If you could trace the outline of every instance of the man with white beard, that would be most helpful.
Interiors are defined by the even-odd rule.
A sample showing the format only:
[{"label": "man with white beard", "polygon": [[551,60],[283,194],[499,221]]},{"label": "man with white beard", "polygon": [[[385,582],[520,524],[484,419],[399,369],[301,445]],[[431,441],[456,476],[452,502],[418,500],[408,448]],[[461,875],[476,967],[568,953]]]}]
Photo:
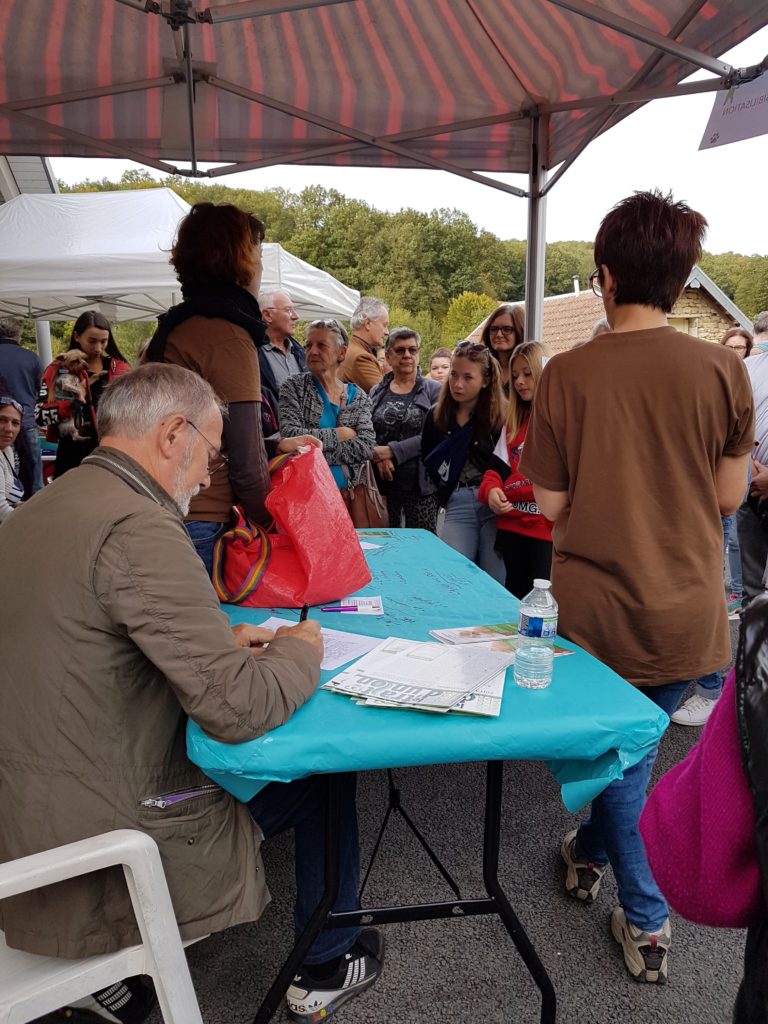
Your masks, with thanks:
[{"label": "man with white beard", "polygon": [[[243,743],[285,723],[317,688],[323,649],[319,626],[310,620],[273,632],[244,623],[232,629],[183,524],[190,501],[221,464],[222,409],[210,385],[189,369],[153,362],[110,383],[99,403],[100,446],[80,465],[20,507],[0,530],[0,563],[5,597],[0,645],[0,863],[115,829],[137,827],[157,840],[182,938],[191,939],[259,918],[269,898],[259,851],[260,841],[291,827],[296,833],[297,930],[302,928],[323,893],[324,805],[318,777],[267,785],[246,807],[213,784],[186,758],[185,729],[187,715],[223,743]],[[0,903],[0,926],[10,947],[69,959],[104,954],[140,941],[121,871],[114,869],[11,898]],[[325,1015],[375,981],[381,968],[381,939],[375,929],[349,928],[323,932],[314,943],[287,998],[293,1012],[306,1003]],[[61,1016],[136,1024],[151,1013],[152,994],[138,979],[128,979]],[[359,863],[353,775],[342,777],[339,911],[357,909]]]}]

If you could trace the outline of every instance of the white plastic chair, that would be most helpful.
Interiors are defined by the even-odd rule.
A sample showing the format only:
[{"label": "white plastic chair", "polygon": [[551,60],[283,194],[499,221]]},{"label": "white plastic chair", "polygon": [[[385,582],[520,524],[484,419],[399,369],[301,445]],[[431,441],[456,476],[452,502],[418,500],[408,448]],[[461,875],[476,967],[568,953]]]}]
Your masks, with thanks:
[{"label": "white plastic chair", "polygon": [[165,1024],[203,1024],[156,843],[142,831],[118,830],[0,865],[0,899],[115,865],[122,865],[143,943],[114,953],[76,960],[40,956],[8,948],[0,931],[0,1024],[22,1024],[107,987],[124,978],[144,974],[152,976]]}]

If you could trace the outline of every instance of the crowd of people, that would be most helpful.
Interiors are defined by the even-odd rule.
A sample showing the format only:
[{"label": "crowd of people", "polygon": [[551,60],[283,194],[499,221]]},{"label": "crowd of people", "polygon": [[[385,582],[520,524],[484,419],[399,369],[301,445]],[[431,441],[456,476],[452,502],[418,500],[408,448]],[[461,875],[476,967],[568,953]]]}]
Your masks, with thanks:
[{"label": "crowd of people", "polygon": [[[666,320],[701,250],[706,220],[686,205],[652,192],[633,195],[608,213],[597,234],[592,285],[607,314],[584,343],[549,360],[541,343],[524,338],[524,305],[503,303],[485,320],[480,339],[433,352],[422,373],[420,335],[408,326],[391,328],[386,304],[363,296],[346,329],[336,318],[311,321],[300,345],[292,334],[300,316],[286,290],[261,290],[262,222],[235,207],[198,203],[181,223],[171,256],[183,299],[162,316],[136,370],[123,359],[105,317],[90,311],[77,318],[67,349],[45,369],[19,342],[21,322],[0,318],[0,560],[8,593],[23,592],[45,623],[45,639],[21,605],[10,609],[0,643],[0,819],[0,861],[116,827],[143,827],[159,842],[183,938],[192,938],[260,917],[267,895],[252,821],[265,839],[290,827],[296,831],[296,928],[299,933],[321,894],[323,806],[316,780],[269,785],[245,807],[211,784],[185,759],[185,716],[225,743],[245,741],[281,724],[312,695],[318,682],[322,642],[316,622],[269,631],[227,624],[210,583],[215,543],[228,528],[233,504],[255,523],[268,526],[269,457],[318,446],[342,495],[366,468],[385,502],[390,526],[430,530],[521,599],[538,577],[550,579],[560,609],[559,632],[605,662],[680,724],[724,727],[737,749],[734,690],[753,703],[741,735],[764,735],[767,718],[755,690],[763,676],[740,665],[723,689],[722,669],[730,660],[728,609],[755,624],[748,656],[762,667],[756,611],[768,586],[768,358],[749,355],[754,343],[768,338],[768,312],[711,346],[674,330]],[[668,906],[658,882],[675,876],[657,829],[675,830],[674,816],[646,811],[643,828],[650,864],[639,826],[655,750],[596,797],[587,818],[561,840],[567,893],[593,903],[610,866],[619,891],[610,926],[633,978],[660,985],[667,979],[671,936]],[[127,903],[114,880],[98,878],[3,901],[0,922],[10,946],[74,958],[108,951],[137,939]],[[289,1011],[297,1021],[318,1020],[376,981],[383,962],[383,942],[376,928],[322,931],[288,992]],[[755,972],[766,968],[768,936],[758,870],[768,863],[768,836],[753,830],[748,839],[755,894],[745,921],[751,928],[738,1024],[758,1024]],[[344,781],[339,911],[357,908],[358,848],[353,775]],[[152,1000],[143,983],[129,978],[119,990],[93,995],[91,1013],[133,1023],[146,1017]],[[41,488],[39,427],[57,444],[53,486]],[[146,813],[147,803],[170,791],[183,794],[169,812]],[[760,757],[747,767],[754,793],[768,785]],[[62,667],[61,650],[75,645],[82,655]],[[67,544],[49,527],[55,521],[69,524]]]}]

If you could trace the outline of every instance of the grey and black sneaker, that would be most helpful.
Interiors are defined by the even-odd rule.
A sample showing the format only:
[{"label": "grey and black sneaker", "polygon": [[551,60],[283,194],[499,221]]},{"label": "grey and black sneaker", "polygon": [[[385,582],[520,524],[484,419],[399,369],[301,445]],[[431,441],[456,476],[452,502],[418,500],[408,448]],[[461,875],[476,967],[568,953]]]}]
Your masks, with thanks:
[{"label": "grey and black sneaker", "polygon": [[575,898],[591,903],[596,899],[607,866],[601,866],[585,860],[576,860],[574,856],[574,846],[578,830],[574,829],[565,836],[561,845],[561,855],[567,869],[565,883],[566,891]]},{"label": "grey and black sneaker", "polygon": [[666,919],[661,929],[651,932],[643,931],[628,921],[622,906],[614,908],[611,918],[611,931],[615,940],[622,946],[625,964],[629,972],[636,981],[655,984],[666,984],[668,972],[668,950],[671,943],[671,930],[669,918]]},{"label": "grey and black sneaker", "polygon": [[303,966],[295,977],[286,994],[289,1016],[292,1020],[313,1024],[324,1021],[342,1005],[375,983],[382,969],[384,946],[383,936],[375,927],[361,930],[356,941],[347,953],[340,957],[338,969],[328,978],[313,977],[311,964]]}]

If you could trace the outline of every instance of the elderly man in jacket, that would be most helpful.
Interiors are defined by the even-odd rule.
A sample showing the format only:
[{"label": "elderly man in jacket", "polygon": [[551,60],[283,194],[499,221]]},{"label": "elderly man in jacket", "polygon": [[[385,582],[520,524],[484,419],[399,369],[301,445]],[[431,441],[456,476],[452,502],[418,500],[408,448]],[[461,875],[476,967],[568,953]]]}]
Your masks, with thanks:
[{"label": "elderly man in jacket", "polygon": [[350,321],[352,331],[348,349],[340,370],[340,376],[343,381],[356,384],[367,393],[383,379],[383,368],[378,359],[379,350],[383,347],[389,330],[387,306],[380,300],[371,296],[363,296],[352,314]]},{"label": "elderly man in jacket", "polygon": [[[320,897],[324,808],[314,779],[265,787],[246,808],[210,782],[185,757],[186,715],[221,742],[240,743],[281,725],[316,691],[323,648],[317,623],[307,622],[272,633],[246,624],[231,629],[182,523],[191,499],[221,464],[222,411],[210,386],[193,372],[173,365],[151,364],[116,380],[103,394],[99,412],[101,446],[79,467],[27,505],[0,530],[0,555],[5,593],[17,596],[5,606],[0,644],[0,862],[118,828],[142,828],[158,842],[182,938],[193,938],[258,918],[269,900],[253,820],[266,838],[291,826],[296,831],[297,929],[302,927]],[[105,953],[140,941],[121,870],[114,869],[8,899],[0,903],[0,925],[10,946],[41,954],[74,958]],[[334,1008],[361,988],[343,985],[350,959],[365,961],[364,978],[375,980],[380,964],[379,937],[354,929],[320,934],[289,994],[289,1008],[305,1020],[301,1007]],[[349,776],[343,811],[340,907],[356,907],[358,853],[353,776]],[[152,1004],[133,979],[121,991],[94,994],[93,1019],[141,1022]]]}]

